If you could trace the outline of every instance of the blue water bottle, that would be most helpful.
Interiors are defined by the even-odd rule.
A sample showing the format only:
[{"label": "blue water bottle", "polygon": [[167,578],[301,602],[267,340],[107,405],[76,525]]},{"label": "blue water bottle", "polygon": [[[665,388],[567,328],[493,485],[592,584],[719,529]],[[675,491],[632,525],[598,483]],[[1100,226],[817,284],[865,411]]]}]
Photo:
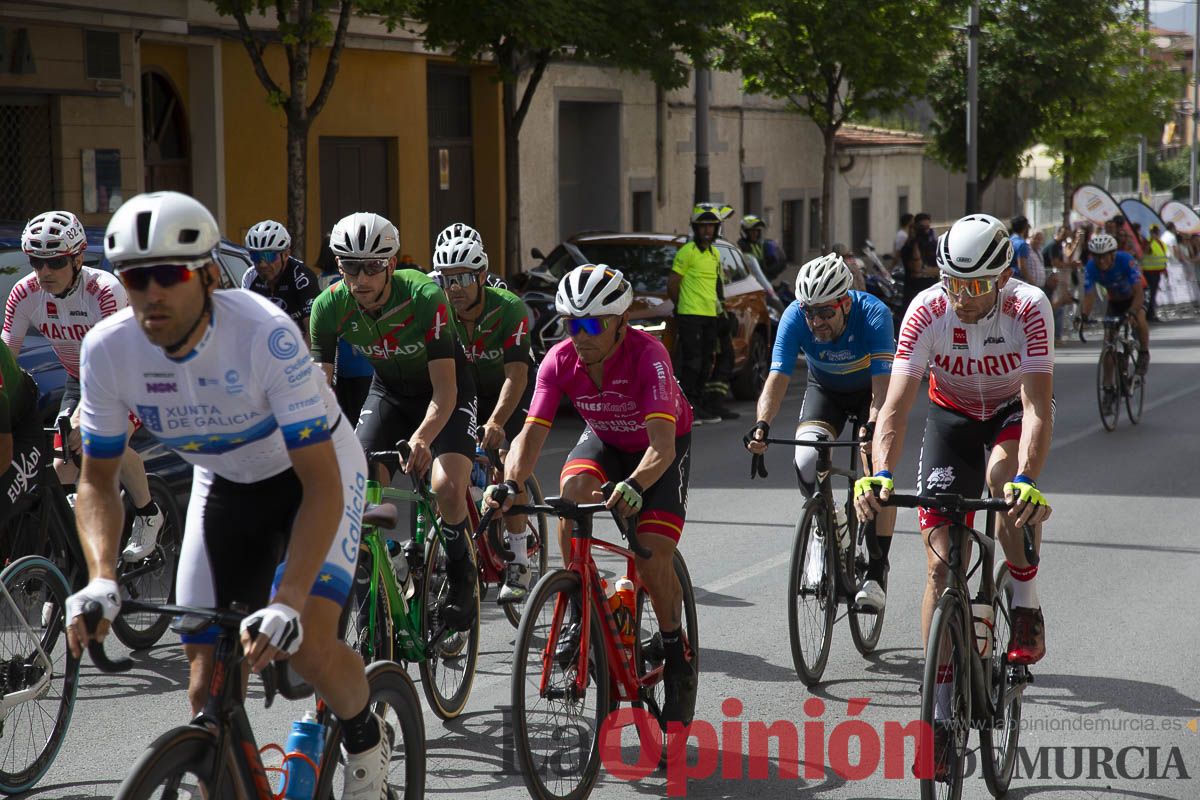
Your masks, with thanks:
[{"label": "blue water bottle", "polygon": [[302,758],[290,757],[294,754],[301,754],[311,759],[312,763],[319,765],[324,744],[325,728],[309,710],[301,721],[294,721],[285,748],[287,755],[284,766],[284,772],[287,777],[284,797],[288,800],[312,800],[315,794],[316,778],[314,767]]}]

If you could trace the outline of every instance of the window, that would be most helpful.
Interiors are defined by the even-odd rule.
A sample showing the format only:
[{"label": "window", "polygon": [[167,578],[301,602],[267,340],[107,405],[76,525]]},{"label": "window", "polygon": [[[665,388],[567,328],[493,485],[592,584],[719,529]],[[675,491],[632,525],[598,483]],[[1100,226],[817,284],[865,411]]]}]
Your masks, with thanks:
[{"label": "window", "polygon": [[822,245],[820,237],[821,219],[820,199],[816,198],[809,199],[808,240],[808,250],[819,250]]},{"label": "window", "polygon": [[[583,241],[574,243],[587,263],[604,264],[620,269],[638,293],[665,293],[668,279],[678,249],[677,245],[653,242],[636,243],[598,242]],[[564,264],[564,272],[576,265]]]},{"label": "window", "polygon": [[85,32],[85,56],[86,78],[93,79],[121,80],[121,66],[120,34],[116,32],[90,30]]},{"label": "window", "polygon": [[718,242],[717,247],[723,270],[723,282],[727,284],[742,280],[749,276],[740,253],[731,244]]},{"label": "window", "polygon": [[853,198],[850,204],[851,226],[851,246],[854,251],[861,251],[866,240],[870,238],[870,197]]},{"label": "window", "polygon": [[649,232],[653,230],[653,210],[652,191],[634,191],[632,195],[632,229],[636,232]]},{"label": "window", "polygon": [[427,88],[428,136],[432,140],[460,139],[470,138],[472,134],[470,74],[464,71],[430,66],[427,72]]},{"label": "window", "polygon": [[751,214],[760,215],[762,212],[762,182],[747,182],[743,184],[742,215]]},{"label": "window", "polygon": [[909,197],[907,193],[901,193],[898,197],[897,220],[909,212]]},{"label": "window", "polygon": [[782,202],[782,228],[781,232],[782,244],[785,253],[798,256],[800,252],[799,244],[803,241],[803,201],[793,200],[788,200]]}]

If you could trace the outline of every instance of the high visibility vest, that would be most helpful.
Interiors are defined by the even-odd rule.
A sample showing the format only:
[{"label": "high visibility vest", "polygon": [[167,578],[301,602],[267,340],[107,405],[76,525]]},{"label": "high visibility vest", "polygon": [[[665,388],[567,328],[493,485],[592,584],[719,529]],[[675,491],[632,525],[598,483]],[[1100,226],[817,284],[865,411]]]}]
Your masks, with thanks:
[{"label": "high visibility vest", "polygon": [[1150,243],[1148,250],[1144,255],[1141,264],[1142,271],[1161,271],[1166,269],[1167,265],[1167,249],[1165,244],[1161,240],[1153,239]]}]

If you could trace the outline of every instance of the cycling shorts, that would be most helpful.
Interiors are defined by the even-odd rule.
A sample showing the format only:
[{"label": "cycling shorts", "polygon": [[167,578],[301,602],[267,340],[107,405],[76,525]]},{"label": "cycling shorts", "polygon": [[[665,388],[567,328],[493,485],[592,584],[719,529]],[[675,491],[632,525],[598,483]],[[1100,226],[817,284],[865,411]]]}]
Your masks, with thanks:
[{"label": "cycling shorts", "polygon": [[[535,385],[535,381],[531,379],[527,384],[524,392],[514,411],[503,426],[506,440],[506,447],[510,447],[513,442],[523,429],[532,399]],[[483,425],[491,416],[499,400],[499,396],[486,396],[480,395],[479,402],[478,424]]]},{"label": "cycling shorts", "polygon": [[1120,300],[1115,300],[1110,297],[1107,301],[1106,312],[1106,316],[1113,317],[1124,317],[1130,310],[1133,301],[1133,297]]},{"label": "cycling shorts", "polygon": [[[636,530],[639,535],[647,533],[665,537],[678,543],[684,527],[690,471],[690,454],[691,432],[675,438],[675,457],[663,476],[643,493],[643,508],[638,516]],[[645,453],[623,451],[602,442],[588,426],[569,454],[560,475],[560,481],[575,475],[586,474],[597,478],[601,484],[623,480],[633,473]]]},{"label": "cycling shorts", "polygon": [[[377,375],[373,380],[360,414],[355,433],[363,450],[369,452],[394,450],[399,441],[410,438],[424,420],[432,397],[405,397],[389,392]],[[460,381],[455,409],[447,422],[431,444],[431,449],[435,457],[449,453],[458,453],[472,460],[476,452],[477,402],[469,383],[466,390]]]},{"label": "cycling shorts", "polygon": [[[285,558],[294,521],[303,497],[303,487],[293,468],[254,483],[235,483],[203,468],[195,468],[179,561],[175,593],[181,605],[209,608],[226,608],[238,601],[253,611],[265,607],[273,595],[286,566]],[[348,424],[341,417],[331,430],[342,481],[343,510],[337,530],[310,594],[343,605],[349,595],[358,556],[367,472],[364,454]],[[212,644],[218,632],[215,626],[205,631],[181,636],[184,643]]]},{"label": "cycling shorts", "polygon": [[[23,389],[27,394],[27,400],[24,405],[27,411],[22,418],[11,420],[11,434],[13,441],[12,460],[0,474],[0,531],[5,531],[10,517],[27,507],[34,497],[40,471],[47,456],[46,439],[40,420],[37,404],[38,388],[34,380],[25,372],[25,385]],[[4,538],[0,538],[0,543],[5,543]]]},{"label": "cycling shorts", "polygon": [[860,426],[866,424],[869,418],[872,395],[870,388],[849,392],[842,392],[829,389],[810,379],[805,389],[799,423],[820,422],[831,428],[835,439],[840,436],[843,428],[850,417],[856,417]]}]

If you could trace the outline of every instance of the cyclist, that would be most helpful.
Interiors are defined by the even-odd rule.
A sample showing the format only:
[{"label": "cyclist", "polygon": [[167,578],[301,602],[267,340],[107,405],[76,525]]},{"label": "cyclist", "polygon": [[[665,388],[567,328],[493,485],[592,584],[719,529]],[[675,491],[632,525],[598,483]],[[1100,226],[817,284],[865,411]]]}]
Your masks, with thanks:
[{"label": "cyclist", "polygon": [[[899,462],[906,432],[907,417],[928,367],[930,403],[921,451],[918,491],[979,496],[985,488],[1012,504],[997,531],[1014,581],[1011,633],[1006,652],[1010,663],[1029,665],[1041,660],[1045,652],[1044,622],[1036,587],[1037,567],[1025,560],[1021,524],[1035,525],[1035,544],[1040,550],[1041,524],[1052,510],[1036,484],[1049,450],[1053,420],[1053,319],[1048,298],[1040,290],[1012,277],[1013,248],[1002,221],[979,213],[961,218],[938,242],[937,259],[942,281],[916,295],[901,326],[887,398],[878,418],[872,446],[875,475],[856,483],[856,503],[861,519],[871,519],[882,508],[871,487],[880,487],[880,498],[887,499],[894,487],[891,468]],[[923,508],[917,517],[926,546],[928,572],[922,607],[923,642],[927,638],[933,607],[950,579],[944,557],[948,550],[949,518]],[[939,681],[935,719],[949,719],[951,674]],[[949,731],[935,728],[935,753],[944,752]]]},{"label": "cyclist", "polygon": [[[400,237],[394,225],[380,215],[361,211],[342,218],[331,231],[330,245],[344,280],[324,290],[314,303],[310,324],[313,357],[332,381],[338,336],[371,361],[375,374],[355,432],[365,451],[393,450],[399,440],[407,438],[413,452],[403,468],[410,474],[422,475],[432,467],[431,481],[443,520],[442,533],[448,559],[446,572],[451,586],[441,610],[443,620],[452,628],[465,631],[473,622],[476,610],[475,589],[476,568],[470,559],[467,495],[475,450],[476,396],[466,358],[454,331],[445,293],[418,269],[395,269]],[[384,484],[390,482],[387,468],[381,465],[378,477]]]},{"label": "cyclist", "polygon": [[0,340],[0,529],[4,528],[11,513],[22,498],[26,496],[35,480],[42,457],[42,431],[37,411],[38,390],[33,378],[20,369],[10,349]]},{"label": "cyclist", "polygon": [[[560,482],[561,495],[577,502],[594,502],[602,485],[613,479],[618,481],[607,505],[623,516],[636,518],[636,530],[644,546],[653,553],[650,559],[637,558],[637,572],[646,586],[658,620],[666,652],[664,720],[690,724],[695,706],[696,676],[685,657],[681,629],[682,589],[673,569],[673,555],[683,530],[688,488],[692,411],[674,378],[669,353],[655,337],[628,326],[628,310],[634,293],[620,271],[600,265],[582,265],[572,270],[559,282],[555,306],[570,336],[550,349],[539,368],[533,401],[522,432],[515,441],[505,467],[505,484],[487,488],[484,501],[492,507],[508,507],[535,465],[547,437],[562,396],[568,397],[587,426],[563,466]],[[577,607],[559,645],[560,657],[578,647],[580,613]],[[560,521],[559,542],[565,560],[570,552],[571,521]]]},{"label": "cyclist", "polygon": [[[486,450],[509,446],[521,432],[532,397],[533,385],[530,376],[533,360],[528,333],[529,323],[525,307],[521,300],[509,291],[487,285],[488,258],[479,235],[465,234],[446,238],[435,250],[434,267],[453,307],[456,333],[463,344],[479,399],[479,419],[483,420],[481,444]],[[528,591],[530,578],[525,528],[515,519],[508,519],[507,524],[509,546],[515,556],[506,569],[505,583],[499,595],[500,603],[521,602]]]},{"label": "cyclist", "polygon": [[[58,417],[70,420],[70,449],[77,454],[80,449],[78,426],[80,342],[94,325],[128,305],[126,293],[117,278],[101,269],[84,266],[83,261],[87,246],[85,230],[74,214],[64,211],[50,211],[36,216],[24,227],[21,242],[33,272],[14,285],[6,303],[2,338],[14,358],[19,356],[27,330],[33,326],[48,340],[67,375]],[[151,495],[142,458],[136,450],[127,446],[122,457],[120,477],[136,510],[131,535],[121,557],[134,563],[152,553],[165,519]],[[75,483],[78,473],[73,463],[56,462],[56,470],[63,483]],[[127,431],[131,436],[136,427],[136,418],[131,416]]]},{"label": "cyclist", "polygon": [[1090,239],[1088,246],[1092,256],[1086,263],[1084,271],[1084,296],[1081,303],[1081,319],[1086,323],[1094,305],[1097,285],[1104,286],[1107,293],[1106,316],[1119,316],[1130,315],[1139,341],[1136,369],[1139,375],[1145,375],[1150,361],[1149,333],[1145,312],[1145,290],[1138,267],[1129,253],[1118,250],[1118,243],[1114,237],[1106,233],[1100,233]]},{"label": "cyclist", "polygon": [[313,302],[321,290],[317,279],[301,261],[292,257],[290,234],[281,223],[268,219],[255,224],[247,232],[244,241],[254,266],[243,275],[242,287],[266,297],[288,315],[299,327],[308,345],[308,324]]},{"label": "cyclist", "polygon": [[[193,487],[180,557],[176,594],[181,605],[226,608],[237,601],[255,609],[241,625],[247,662],[256,672],[277,656],[290,656],[298,673],[313,685],[341,720],[347,756],[344,797],[377,800],[389,796],[385,783],[391,745],[381,720],[371,712],[363,661],[336,633],[354,571],[366,469],[364,456],[291,320],[271,302],[244,290],[218,291],[219,269],[213,258],[221,236],[213,216],[197,200],[173,191],[133,197],[116,211],[105,234],[105,251],[129,292],[132,307],[99,324],[85,340],[81,356],[84,460],[77,504],[77,521],[92,581],[67,600],[71,650],[77,654],[89,636],[78,616],[85,601],[98,601],[110,622],[121,606],[112,557],[122,518],[115,478],[124,441],[125,408],[137,408],[147,430],[194,465]],[[189,694],[194,715],[207,699],[215,630],[186,634],[183,644],[191,667]],[[103,622],[93,638],[103,639],[108,629]]]},{"label": "cyclist", "polygon": [[[861,424],[856,436],[869,444],[862,449],[864,470],[870,471],[870,440],[879,410],[887,394],[894,349],[892,314],[884,303],[868,293],[852,290],[853,276],[845,261],[834,252],[805,263],[797,274],[796,299],[784,312],[774,347],[770,372],[758,401],[757,422],[745,438],[746,446],[753,454],[766,452],[770,425],[780,409],[799,353],[803,350],[809,371],[796,436],[798,440],[836,441],[850,415],[856,416]],[[882,556],[870,560],[866,580],[854,599],[858,605],[882,611],[885,605],[884,575],[894,527],[895,510],[888,508],[881,513],[876,530]],[[801,491],[807,499],[817,490],[817,450],[797,445],[794,458]]]}]

